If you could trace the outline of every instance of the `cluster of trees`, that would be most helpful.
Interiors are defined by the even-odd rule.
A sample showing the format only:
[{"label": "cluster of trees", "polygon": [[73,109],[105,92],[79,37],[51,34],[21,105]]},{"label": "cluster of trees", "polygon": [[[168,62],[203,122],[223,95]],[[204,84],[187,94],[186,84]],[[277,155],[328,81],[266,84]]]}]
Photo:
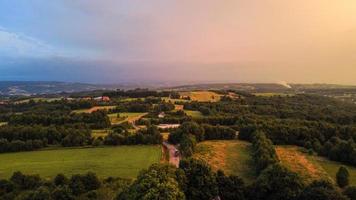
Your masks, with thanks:
[{"label": "cluster of trees", "polygon": [[38,125],[24,126],[15,126],[9,125],[0,127],[0,151],[3,152],[26,151],[38,149],[44,147],[48,145],[56,145],[60,144],[64,146],[82,146],[91,143],[91,131],[85,126],[50,126],[46,127]]},{"label": "cluster of trees", "polygon": [[128,180],[116,178],[108,178],[101,181],[95,174],[90,172],[82,175],[79,174],[73,175],[69,178],[62,174],[58,174],[54,179],[50,180],[41,179],[38,175],[25,175],[20,172],[15,172],[9,180],[4,179],[0,179],[0,199],[13,200],[63,200],[86,199],[111,199],[115,197],[117,193],[125,189],[132,182]]},{"label": "cluster of trees", "polygon": [[81,100],[75,100],[71,101],[63,99],[64,100],[46,101],[40,101],[42,100],[37,101],[31,100],[19,103],[14,100],[15,101],[10,101],[10,104],[0,105],[0,113],[24,113],[28,112],[37,113],[42,113],[55,112],[68,113],[72,110],[81,109],[87,109],[97,105],[97,101]]},{"label": "cluster of trees", "polygon": [[154,111],[157,112],[164,112],[171,111],[175,109],[175,105],[169,102],[162,102],[158,103],[158,104],[154,106]]},{"label": "cluster of trees", "polygon": [[152,104],[141,100],[134,100],[136,101],[132,101],[122,102],[118,104],[115,110],[117,112],[148,112],[152,110]]},{"label": "cluster of trees", "polygon": [[[131,133],[125,129],[124,128],[120,128],[114,129],[114,131],[113,132],[108,134],[104,139],[99,138],[96,140],[99,140],[99,144],[102,143],[106,145],[127,145],[148,144],[161,144],[163,139],[162,140],[162,136],[156,126],[150,126],[146,128],[148,129],[141,129],[135,133]],[[97,143],[96,141],[93,142]]]},{"label": "cluster of trees", "polygon": [[252,146],[253,152],[253,156],[255,163],[257,173],[259,173],[264,170],[268,167],[272,165],[277,164],[279,161],[274,147],[272,141],[267,138],[263,132],[256,132],[254,136]]},{"label": "cluster of trees", "polygon": [[236,138],[236,134],[237,132],[233,129],[229,127],[225,126],[219,126],[221,125],[214,126],[207,124],[202,124],[201,126],[203,127],[204,131],[204,139],[207,140],[216,140],[220,139],[225,140],[231,140]]},{"label": "cluster of trees", "polygon": [[191,200],[210,199],[235,200],[342,200],[355,199],[356,187],[351,187],[346,188],[343,193],[331,183],[323,180],[315,181],[307,186],[300,177],[286,168],[278,164],[272,164],[262,171],[254,183],[246,186],[241,178],[234,176],[227,176],[221,171],[214,172],[206,162],[190,158],[181,160],[178,170],[172,166],[163,164],[154,164],[147,170],[143,170],[139,175],[134,183],[125,190],[119,193],[116,199],[119,200],[130,199],[134,200],[157,199]]},{"label": "cluster of trees", "polygon": [[42,148],[46,146],[48,146],[47,145],[46,141],[40,140],[28,140],[24,141],[20,140],[14,140],[10,142],[6,139],[0,139],[0,153],[9,152],[29,151],[30,151]]},{"label": "cluster of trees", "polygon": [[41,179],[38,175],[25,175],[19,172],[14,173],[10,180],[0,179],[0,199],[13,200],[45,200],[49,199],[58,200],[90,199],[143,200],[161,199],[184,200],[218,199],[225,200],[350,200],[354,200],[356,196],[356,187],[346,187],[343,193],[331,183],[327,181],[315,181],[308,185],[305,185],[299,176],[280,165],[276,164],[272,164],[262,171],[255,182],[250,185],[245,185],[243,180],[236,176],[227,176],[221,171],[214,172],[208,164],[203,161],[190,158],[184,159],[180,162],[179,168],[166,164],[155,164],[146,169],[141,171],[135,181],[128,180],[110,177],[101,181],[95,174],[91,173],[80,175],[74,175],[69,178],[61,174],[57,175],[54,179],[50,180]]},{"label": "cluster of trees", "polygon": [[321,121],[317,122],[313,121],[283,119],[279,119],[264,117],[252,117],[248,119],[242,119],[237,122],[240,126],[239,139],[252,140],[255,130],[265,132],[267,137],[272,140],[276,144],[285,144],[301,146],[314,151],[320,155],[325,156],[333,160],[355,165],[356,165],[356,146],[354,141],[356,141],[356,127],[349,125],[342,126]]},{"label": "cluster of trees", "polygon": [[94,129],[105,128],[110,126],[110,121],[107,115],[107,112],[103,110],[99,110],[91,113],[73,113],[66,115],[59,113],[50,113],[42,114],[30,113],[26,113],[19,115],[12,115],[8,122],[11,125],[36,125],[36,124],[45,126],[56,125],[60,125],[75,124],[84,123]]},{"label": "cluster of trees", "polygon": [[[288,200],[307,200],[311,199],[316,200],[347,200],[347,194],[343,195],[338,188],[337,188],[330,182],[323,180],[315,181],[308,185],[306,185],[302,178],[298,174],[291,171],[282,165],[280,164],[273,145],[271,141],[267,138],[263,132],[255,132],[253,139],[253,151],[257,173],[259,174],[257,180],[248,188],[247,193],[248,199],[263,200],[279,199]],[[345,183],[345,172],[343,169],[339,178],[341,182]]]},{"label": "cluster of trees", "polygon": [[142,171],[133,184],[126,190],[118,194],[117,200],[124,200],[128,199],[133,200],[163,199],[182,200],[188,199],[190,200],[213,199],[219,197],[224,200],[234,200],[238,199],[245,200],[245,189],[243,181],[239,178],[235,176],[227,176],[221,171],[217,173],[213,172],[209,165],[202,161],[193,159],[185,159],[187,160],[182,160],[178,169],[170,165],[158,164],[153,165],[147,170]]},{"label": "cluster of trees", "polygon": [[308,95],[304,94],[302,95],[285,96],[259,97],[250,97],[245,99],[249,106],[248,108],[249,112],[260,115],[272,115],[278,118],[285,119],[287,118],[292,119],[296,119],[312,121],[323,121],[343,125],[348,125],[356,123],[356,105],[351,103],[336,100],[336,99],[321,96],[313,95]]},{"label": "cluster of trees", "polygon": [[187,122],[185,122],[181,124],[181,126],[170,134],[169,138],[169,142],[173,144],[178,144],[184,135],[192,135],[196,138],[197,142],[200,142],[204,140],[216,140],[221,139],[226,140],[235,139],[236,137],[236,131],[230,127],[217,125],[218,126],[215,126],[207,124],[203,124],[199,125],[198,123],[191,121]]},{"label": "cluster of trees", "polygon": [[356,144],[354,139],[349,139],[348,141],[344,140],[341,139],[337,137],[334,137],[329,140],[321,147],[318,146],[320,145],[316,142],[313,144],[315,145],[310,148],[314,148],[319,154],[327,157],[332,160],[347,163],[356,166]]}]

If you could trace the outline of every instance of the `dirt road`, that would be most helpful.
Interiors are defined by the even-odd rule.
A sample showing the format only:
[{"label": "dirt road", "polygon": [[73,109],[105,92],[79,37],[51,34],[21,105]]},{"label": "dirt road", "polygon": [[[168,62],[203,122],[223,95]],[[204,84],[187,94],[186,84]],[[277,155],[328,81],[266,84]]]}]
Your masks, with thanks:
[{"label": "dirt road", "polygon": [[180,158],[179,154],[177,157],[176,154],[177,148],[173,145],[170,144],[166,142],[163,142],[163,145],[168,149],[169,155],[169,163],[177,167],[178,168],[179,166]]}]

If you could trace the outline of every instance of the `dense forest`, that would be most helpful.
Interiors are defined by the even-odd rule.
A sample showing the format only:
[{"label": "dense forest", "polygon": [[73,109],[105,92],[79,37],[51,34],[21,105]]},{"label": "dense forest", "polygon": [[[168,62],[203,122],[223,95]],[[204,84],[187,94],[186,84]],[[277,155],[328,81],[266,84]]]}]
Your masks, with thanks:
[{"label": "dense forest", "polygon": [[[155,164],[144,170],[133,180],[129,180],[111,177],[102,180],[93,173],[72,175],[70,178],[60,174],[51,180],[43,179],[36,175],[25,175],[17,171],[10,179],[0,179],[0,199],[26,199],[30,200],[53,199],[105,199],[105,195],[110,195],[110,199],[198,199],[217,199],[228,200],[232,199],[251,200],[324,200],[355,199],[356,188],[348,185],[347,170],[340,168],[337,185],[325,180],[317,180],[310,183],[304,182],[301,176],[282,165],[276,153],[274,145],[295,145],[307,149],[310,154],[315,154],[356,167],[356,105],[328,97],[306,94],[261,96],[239,91],[216,91],[221,97],[219,101],[206,102],[194,101],[181,97],[178,92],[154,91],[143,89],[107,92],[102,94],[111,98],[109,102],[103,102],[80,98],[72,100],[37,101],[11,102],[0,106],[0,122],[5,122],[0,128],[0,153],[36,150],[49,147],[68,147],[83,146],[87,147],[133,145],[160,145],[164,140],[161,132],[170,132],[167,142],[176,145],[182,158],[178,168],[165,164]],[[240,177],[226,174],[222,170],[214,171],[208,163],[192,158],[198,143],[209,140],[235,140],[237,139],[249,141],[252,145],[252,155],[257,178],[252,183],[246,184]],[[142,117],[130,122],[124,118],[119,124],[112,124],[110,117],[117,116],[119,120],[121,115],[116,113],[143,113]],[[96,110],[89,112],[75,112],[81,109],[89,109],[99,106],[110,106],[110,109]],[[179,128],[158,129],[159,124],[179,124]],[[92,132],[98,128],[108,134],[96,136]],[[195,111],[202,115],[196,116],[188,115],[186,111]],[[179,105],[183,109],[175,109]]]}]

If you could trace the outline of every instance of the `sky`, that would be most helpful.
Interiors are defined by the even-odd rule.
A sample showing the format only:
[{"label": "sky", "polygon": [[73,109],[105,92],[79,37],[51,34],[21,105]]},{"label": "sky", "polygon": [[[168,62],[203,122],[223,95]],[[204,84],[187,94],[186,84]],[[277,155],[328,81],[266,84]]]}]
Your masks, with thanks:
[{"label": "sky", "polygon": [[189,0],[30,0],[0,0],[0,80],[40,80],[99,83],[146,82],[275,82],[285,81],[292,83],[323,83],[356,84],[356,0]]}]

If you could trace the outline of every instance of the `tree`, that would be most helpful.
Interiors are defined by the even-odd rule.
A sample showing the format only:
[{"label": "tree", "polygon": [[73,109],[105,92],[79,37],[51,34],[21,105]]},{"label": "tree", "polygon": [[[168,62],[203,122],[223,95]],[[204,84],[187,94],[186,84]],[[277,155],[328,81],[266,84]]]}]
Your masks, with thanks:
[{"label": "tree", "polygon": [[172,132],[169,136],[168,141],[173,144],[175,144],[180,143],[183,136],[186,135],[190,135],[188,134],[194,135],[198,143],[199,142],[204,140],[204,130],[200,125],[195,122],[184,122],[178,129]]},{"label": "tree", "polygon": [[58,174],[54,179],[54,184],[57,186],[62,186],[67,184],[68,182],[68,178],[63,174]]},{"label": "tree", "polygon": [[190,158],[190,159],[181,160],[180,165],[179,163],[179,168],[183,170],[185,174],[187,179],[186,188],[185,192],[187,199],[195,200],[206,199],[211,199],[215,198],[218,194],[218,186],[216,181],[216,177],[211,168],[208,164],[203,161]]},{"label": "tree", "polygon": [[186,156],[184,157],[189,157],[193,155],[195,149],[196,143],[196,141],[195,136],[188,134],[190,135],[183,135],[183,136],[180,143],[179,148],[181,155]]},{"label": "tree", "polygon": [[349,200],[356,200],[356,186],[351,186],[347,187],[343,193],[345,195],[351,199]]},{"label": "tree", "polygon": [[43,187],[39,187],[38,189],[30,193],[30,194],[26,200],[46,200],[50,199],[50,193],[48,189],[49,188]]},{"label": "tree", "polygon": [[74,200],[75,198],[72,194],[70,189],[66,186],[59,186],[61,187],[57,187],[52,193],[51,196],[53,200]]},{"label": "tree", "polygon": [[20,172],[15,172],[10,179],[10,181],[11,181],[18,187],[25,190],[28,189],[34,189],[40,186],[41,184],[41,180],[39,176],[37,175],[25,175]]},{"label": "tree", "polygon": [[132,184],[128,190],[123,192],[118,195],[117,200],[124,200],[128,199],[133,200],[155,200],[159,199],[176,200],[184,200],[185,196],[180,186],[176,180],[176,169],[172,165],[160,164],[154,164],[147,170],[141,171],[136,181]]},{"label": "tree", "polygon": [[217,180],[219,191],[219,197],[224,200],[246,200],[244,183],[242,179],[236,176],[226,176],[223,172],[219,170],[217,173]]},{"label": "tree", "polygon": [[1,179],[0,182],[0,196],[2,196],[4,194],[12,192],[15,188],[13,183],[7,180],[3,179]]},{"label": "tree", "polygon": [[336,177],[337,183],[339,187],[343,188],[349,184],[349,173],[346,167],[342,166],[341,166],[338,171],[336,175]]},{"label": "tree", "polygon": [[270,166],[262,172],[252,187],[252,189],[250,192],[250,199],[267,200],[291,200],[296,198],[303,189],[304,185],[302,180],[299,175],[289,170],[285,167],[279,164],[275,164]]},{"label": "tree", "polygon": [[347,200],[347,198],[340,193],[333,185],[332,183],[325,181],[315,181],[305,188],[302,192],[297,199],[298,200]]}]

